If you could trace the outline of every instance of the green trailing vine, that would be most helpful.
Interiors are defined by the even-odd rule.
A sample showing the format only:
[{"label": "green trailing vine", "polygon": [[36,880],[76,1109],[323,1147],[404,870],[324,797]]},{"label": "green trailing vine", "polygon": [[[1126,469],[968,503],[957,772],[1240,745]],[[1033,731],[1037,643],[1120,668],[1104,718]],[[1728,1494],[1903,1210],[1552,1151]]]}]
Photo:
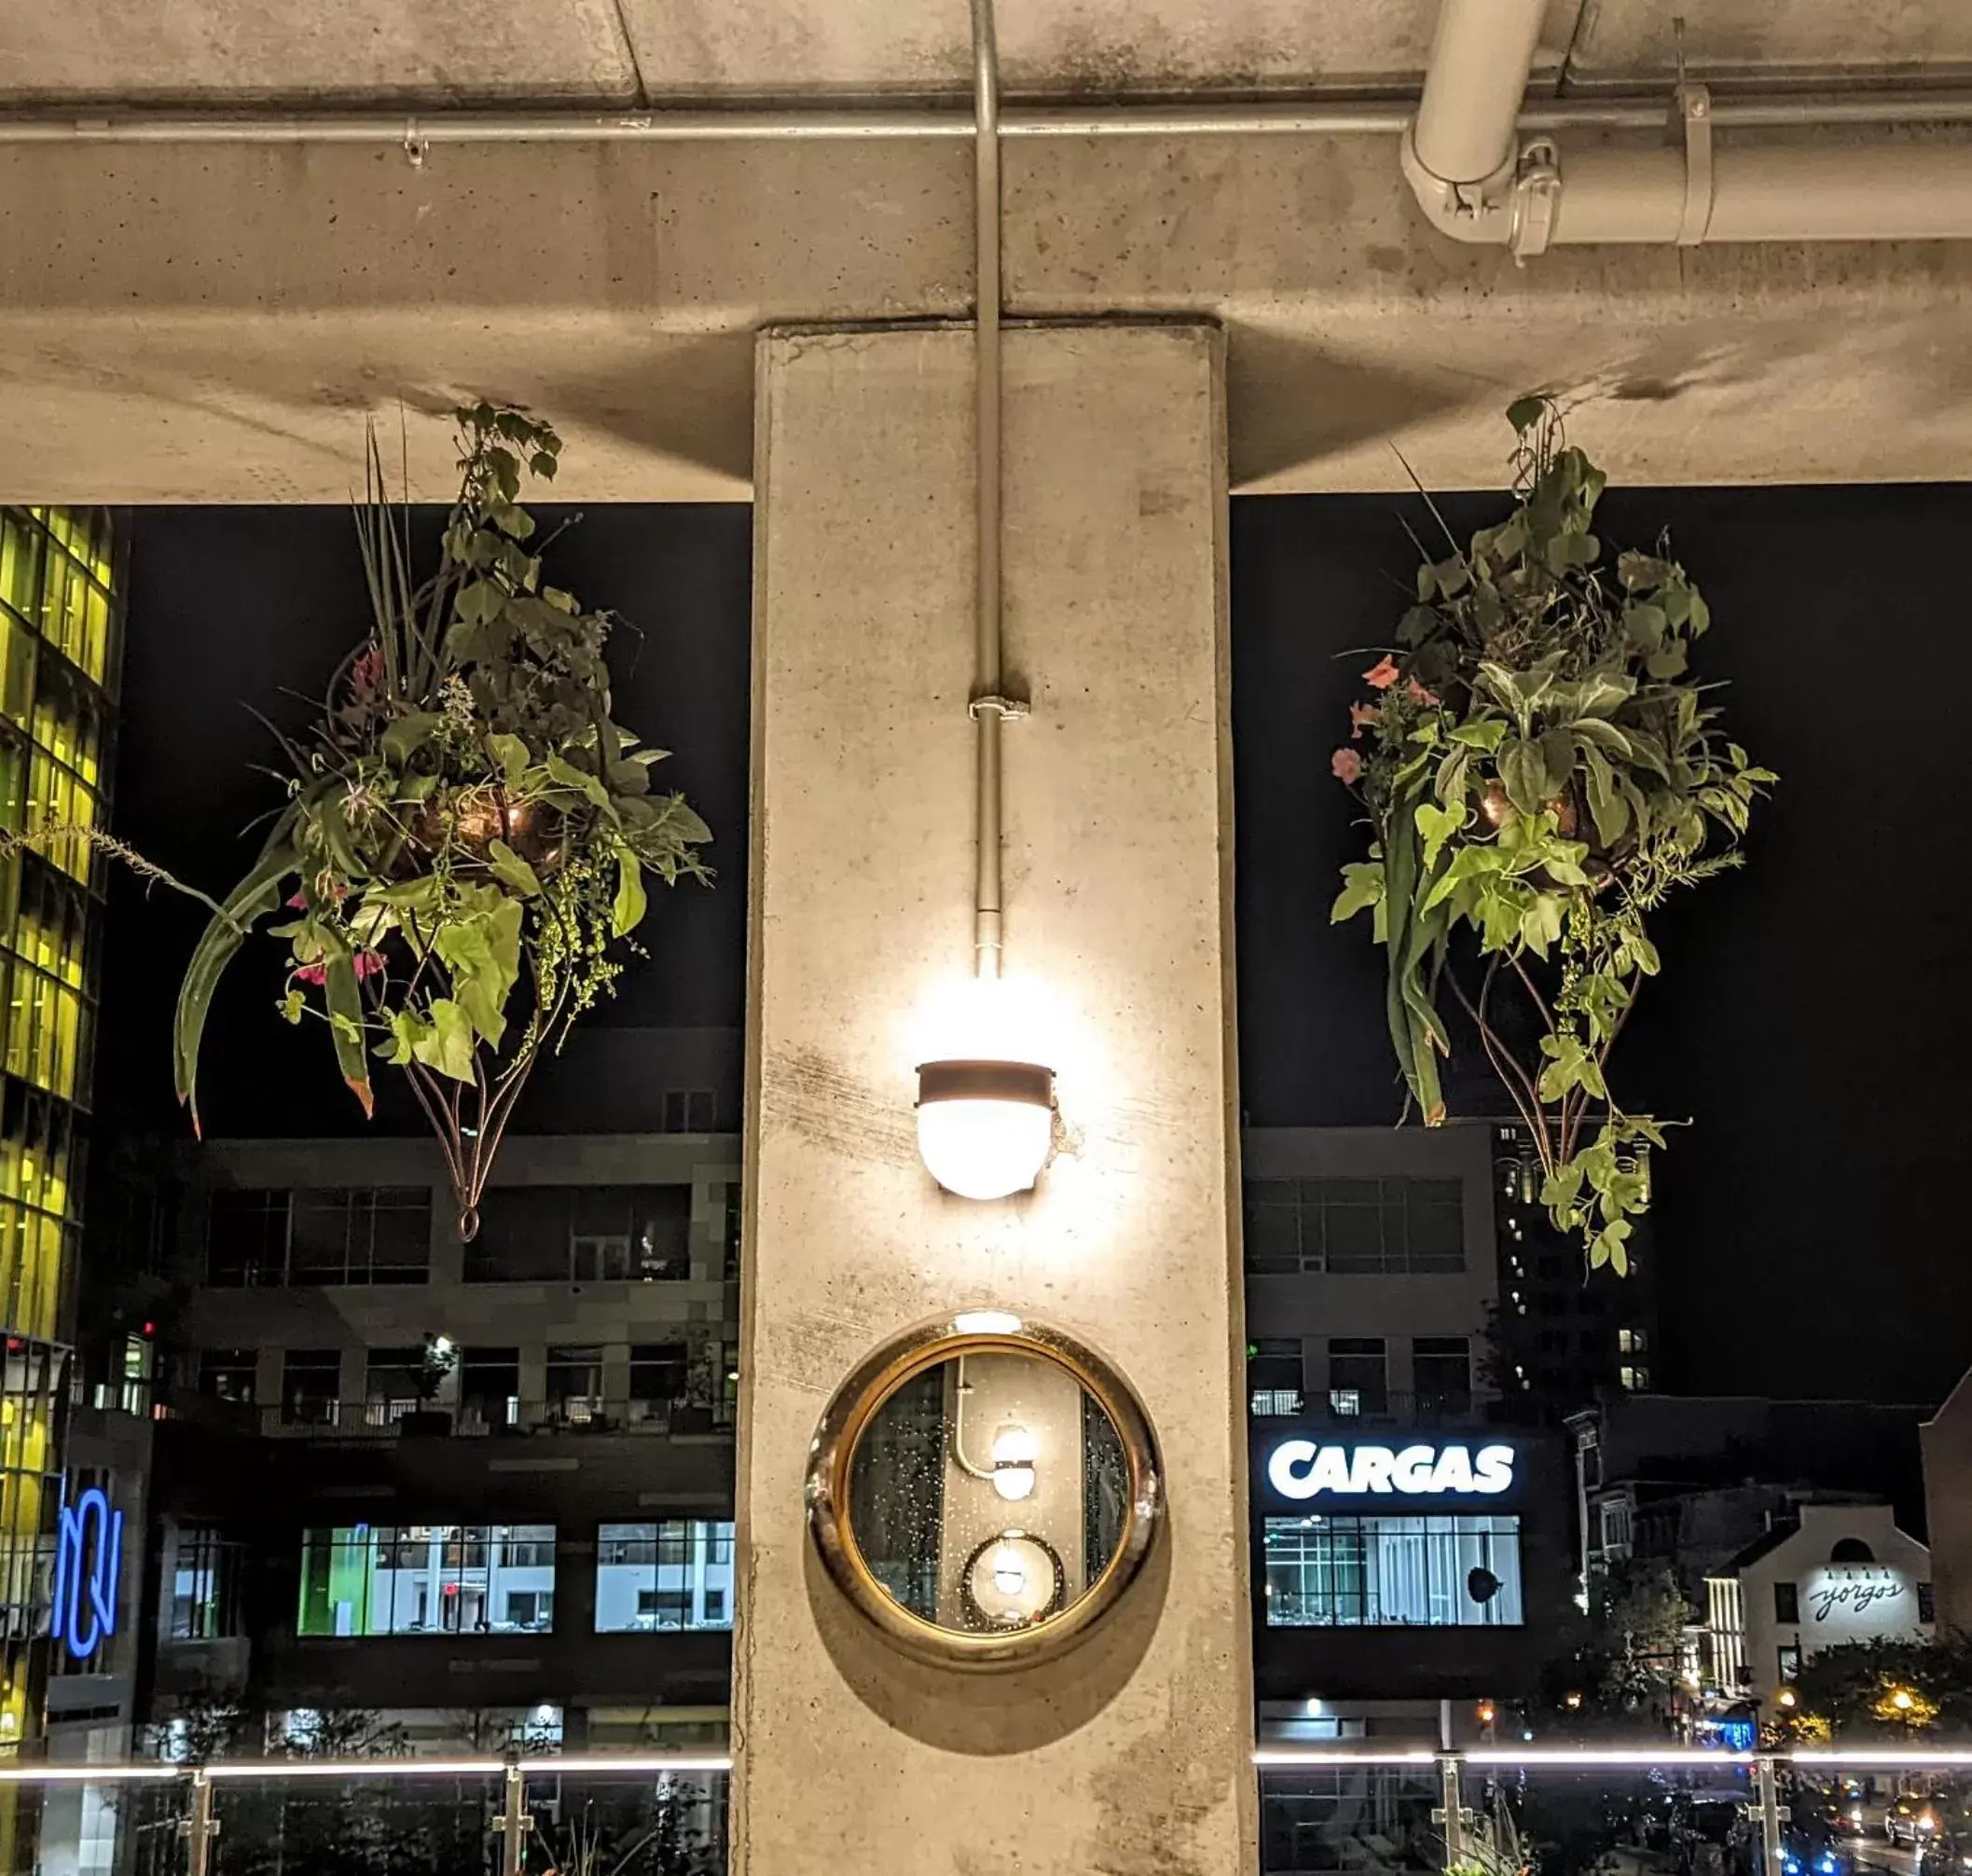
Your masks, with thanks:
[{"label": "green trailing vine", "polygon": [[1536,1145],[1543,1177],[1540,1196],[1556,1227],[1582,1237],[1590,1264],[1625,1273],[1634,1218],[1648,1205],[1648,1150],[1664,1145],[1660,1123],[1623,1109],[1611,1090],[1607,1063],[1646,981],[1662,968],[1647,920],[1673,892],[1738,864],[1753,803],[1778,779],[1724,736],[1689,664],[1711,621],[1703,595],[1660,541],[1656,553],[1622,551],[1609,570],[1592,521],[1607,478],[1565,435],[1552,401],[1533,396],[1513,405],[1515,505],[1508,517],[1417,569],[1416,600],[1401,617],[1395,644],[1364,675],[1372,696],[1351,707],[1351,736],[1331,765],[1368,809],[1369,858],[1345,866],[1333,920],[1369,911],[1387,956],[1386,1018],[1410,1096],[1427,1125],[1445,1118],[1438,1062],[1452,1049],[1444,1005],[1461,1009]]},{"label": "green trailing vine", "polygon": [[710,879],[696,851],[710,833],[681,795],[653,790],[650,770],[665,756],[614,721],[604,651],[614,619],[546,583],[534,521],[518,501],[524,477],[552,480],[562,446],[552,427],[517,409],[480,405],[460,411],[460,487],[431,572],[415,574],[411,510],[390,498],[374,433],[368,437],[365,499],[355,515],[373,614],[369,629],[332,679],[320,721],[300,739],[283,738],[287,794],[252,869],[220,903],[92,828],[45,826],[6,843],[48,849],[80,839],[213,909],[179,990],[173,1035],[175,1089],[198,1125],[197,1069],[205,1023],[218,982],[249,934],[280,910],[291,916],[268,929],[289,951],[279,1012],[291,1024],[322,1023],[342,1076],[367,1116],[373,1110],[373,1064],[403,1071],[444,1149],[463,1238],[476,1231],[479,1198],[509,1118],[538,1056],[613,987],[647,910],[647,880]]}]

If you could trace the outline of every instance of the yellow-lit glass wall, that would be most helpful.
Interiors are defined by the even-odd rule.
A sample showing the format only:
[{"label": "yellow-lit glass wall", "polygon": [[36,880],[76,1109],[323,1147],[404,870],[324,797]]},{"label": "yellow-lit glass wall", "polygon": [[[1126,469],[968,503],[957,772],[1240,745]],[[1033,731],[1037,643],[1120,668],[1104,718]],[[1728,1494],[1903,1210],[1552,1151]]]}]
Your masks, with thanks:
[{"label": "yellow-lit glass wall", "polygon": [[[15,1750],[35,1721],[38,1675],[30,1644],[45,1619],[48,1542],[59,1503],[61,1428],[68,1372],[61,1313],[79,1227],[81,1172],[76,1116],[88,1107],[94,1000],[91,942],[97,922],[100,863],[86,839],[70,838],[47,850],[22,850],[0,857],[0,1327],[6,1337],[0,1399],[0,1758]],[[116,531],[107,510],[0,508],[0,830],[93,828],[104,825],[120,619]]]}]

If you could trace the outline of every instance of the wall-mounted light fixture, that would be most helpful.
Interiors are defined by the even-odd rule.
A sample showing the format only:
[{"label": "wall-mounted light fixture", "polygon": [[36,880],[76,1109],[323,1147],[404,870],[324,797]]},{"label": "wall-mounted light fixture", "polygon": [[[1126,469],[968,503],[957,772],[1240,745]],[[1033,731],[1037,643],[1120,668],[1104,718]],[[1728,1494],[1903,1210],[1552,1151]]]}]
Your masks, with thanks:
[{"label": "wall-mounted light fixture", "polygon": [[1031,1188],[1048,1157],[1053,1138],[1053,1075],[1050,1069],[1034,1064],[976,1059],[954,1059],[925,1063],[918,1068],[917,1136],[922,1160],[939,1184],[959,1196],[982,1200],[999,1199]]},{"label": "wall-mounted light fixture", "polygon": [[[1001,620],[1001,311],[1000,140],[997,53],[991,0],[973,0],[974,102],[976,546],[974,675],[969,708],[974,730],[975,835],[974,973],[988,985],[1001,977],[1003,953],[1001,735],[1005,722],[1027,715],[1028,706],[1004,682]],[[1031,1188],[1048,1157],[1053,1137],[1053,1072],[1032,1062],[945,1058],[920,1066],[917,1113],[920,1153],[928,1169],[945,1189],[967,1198],[991,1201]]]}]

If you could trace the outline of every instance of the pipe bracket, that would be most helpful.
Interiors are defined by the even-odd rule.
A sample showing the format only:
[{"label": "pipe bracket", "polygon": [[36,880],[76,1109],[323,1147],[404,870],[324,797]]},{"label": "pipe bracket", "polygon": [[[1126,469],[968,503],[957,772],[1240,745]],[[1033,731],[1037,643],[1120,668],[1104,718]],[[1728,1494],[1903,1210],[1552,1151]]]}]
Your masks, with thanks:
[{"label": "pipe bracket", "polygon": [[1559,148],[1550,137],[1530,138],[1521,150],[1514,175],[1507,244],[1517,262],[1523,264],[1528,256],[1545,254],[1551,241],[1562,190]]},{"label": "pipe bracket", "polygon": [[975,723],[990,712],[1002,720],[1024,718],[1031,713],[1031,705],[1026,700],[997,694],[986,694],[975,697],[969,702],[969,714]]},{"label": "pipe bracket", "polygon": [[1673,132],[1681,131],[1685,158],[1685,192],[1676,241],[1679,247],[1699,246],[1706,238],[1714,202],[1712,103],[1708,88],[1701,84],[1680,84],[1674,97]]}]

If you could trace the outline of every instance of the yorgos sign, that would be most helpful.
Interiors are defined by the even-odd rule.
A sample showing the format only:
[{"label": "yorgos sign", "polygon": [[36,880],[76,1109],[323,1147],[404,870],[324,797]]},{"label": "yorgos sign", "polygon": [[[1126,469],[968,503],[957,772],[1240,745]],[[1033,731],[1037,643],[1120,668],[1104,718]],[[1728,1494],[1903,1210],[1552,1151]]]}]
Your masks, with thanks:
[{"label": "yorgos sign", "polygon": [[1496,1443],[1474,1450],[1468,1445],[1419,1443],[1399,1448],[1374,1444],[1326,1445],[1302,1438],[1277,1442],[1266,1459],[1269,1484],[1283,1497],[1303,1501],[1321,1495],[1494,1496],[1511,1489],[1516,1454],[1512,1447]]}]

